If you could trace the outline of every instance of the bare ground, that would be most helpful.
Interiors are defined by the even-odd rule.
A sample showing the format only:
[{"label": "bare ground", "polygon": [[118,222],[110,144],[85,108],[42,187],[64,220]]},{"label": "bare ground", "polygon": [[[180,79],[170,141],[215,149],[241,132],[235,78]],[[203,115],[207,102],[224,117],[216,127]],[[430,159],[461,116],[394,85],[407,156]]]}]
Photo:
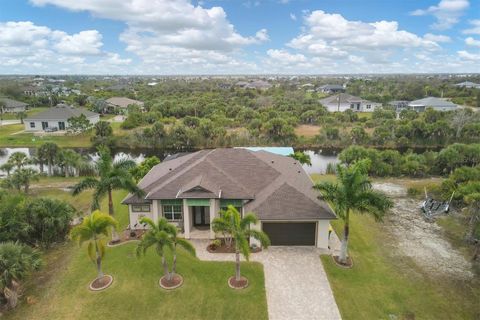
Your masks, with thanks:
[{"label": "bare ground", "polygon": [[474,275],[469,261],[443,237],[441,227],[434,223],[429,223],[424,220],[420,210],[421,201],[407,197],[406,189],[403,185],[386,182],[378,182],[374,184],[374,188],[384,192],[394,199],[394,207],[391,214],[385,219],[385,226],[394,237],[397,243],[397,250],[391,250],[397,254],[410,257],[419,265],[427,271],[431,271],[445,275],[453,278],[465,280],[471,279]]}]

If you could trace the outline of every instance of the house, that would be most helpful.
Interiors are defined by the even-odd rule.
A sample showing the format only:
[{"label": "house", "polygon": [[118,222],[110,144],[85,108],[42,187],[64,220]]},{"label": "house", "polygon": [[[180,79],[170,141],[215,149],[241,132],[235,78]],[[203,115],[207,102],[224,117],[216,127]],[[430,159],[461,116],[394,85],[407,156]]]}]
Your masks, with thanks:
[{"label": "house", "polygon": [[387,104],[390,106],[398,113],[404,110],[408,110],[409,108],[408,103],[409,105],[410,101],[404,100],[394,100],[396,101],[391,101]]},{"label": "house", "polygon": [[444,99],[433,97],[426,97],[428,98],[418,99],[420,100],[411,101],[408,105],[410,109],[417,111],[425,111],[427,107],[428,108],[433,108],[434,110],[441,111],[449,111],[456,110],[458,106],[455,104],[451,102]]},{"label": "house", "polygon": [[24,119],[25,130],[31,132],[45,131],[47,128],[61,130],[66,130],[69,126],[68,120],[73,117],[77,117],[83,114],[85,115],[92,125],[99,121],[99,114],[83,109],[76,108],[65,104],[60,104],[45,111],[39,113],[28,117]]},{"label": "house", "polygon": [[25,112],[28,108],[28,104],[23,102],[17,101],[12,99],[4,98],[0,98],[0,109],[1,107],[3,113],[12,113]]},{"label": "house", "polygon": [[352,110],[356,112],[373,112],[376,107],[380,107],[382,104],[369,101],[349,94],[343,93],[339,93],[339,94],[327,97],[319,101],[322,105],[326,107],[329,112],[333,112],[338,111],[343,112],[347,110]]},{"label": "house", "polygon": [[461,87],[471,89],[469,88],[473,88],[480,89],[480,84],[471,82],[469,81],[465,81],[460,83],[455,84],[456,87]]},{"label": "house", "polygon": [[122,113],[126,113],[129,105],[134,105],[138,106],[142,111],[144,107],[144,102],[132,99],[125,97],[113,97],[106,100],[107,106],[108,109],[116,111],[121,111]]},{"label": "house", "polygon": [[236,83],[236,86],[247,89],[251,89],[266,90],[272,87],[272,86],[269,82],[262,80],[255,80],[253,81],[248,82],[246,81],[240,81]]},{"label": "house", "polygon": [[332,85],[326,84],[328,85],[324,85],[318,88],[318,91],[328,94],[336,93],[345,92],[345,87],[342,85]]},{"label": "house", "polygon": [[219,215],[219,211],[232,204],[243,215],[249,212],[255,213],[260,221],[251,227],[265,231],[270,238],[272,245],[304,245],[324,248],[328,247],[328,229],[330,221],[336,218],[329,206],[323,201],[318,199],[318,194],[313,189],[311,180],[297,160],[262,150],[256,151],[240,148],[206,150],[170,157],[150,170],[137,186],[144,191],[144,196],[140,197],[130,194],[121,202],[129,206],[130,228],[135,229],[145,228],[138,222],[141,217],[148,217],[155,221],[162,217],[175,224],[187,239],[200,237],[214,239],[216,235],[212,229],[212,220]]}]

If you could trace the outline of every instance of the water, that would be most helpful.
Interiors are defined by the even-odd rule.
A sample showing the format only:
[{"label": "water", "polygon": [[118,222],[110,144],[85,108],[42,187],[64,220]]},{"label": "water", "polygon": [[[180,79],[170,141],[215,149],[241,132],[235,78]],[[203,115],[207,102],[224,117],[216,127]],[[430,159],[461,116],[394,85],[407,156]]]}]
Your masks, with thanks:
[{"label": "water", "polygon": [[[328,163],[338,163],[338,152],[331,150],[304,150],[311,158],[312,166],[303,165],[303,167],[308,174],[315,173],[325,173]],[[129,159],[135,161],[137,164],[143,161],[145,157],[156,156],[162,161],[169,153],[164,151],[155,151],[150,149],[142,150],[133,150],[119,149],[114,151],[114,156],[115,160],[123,158]],[[6,154],[0,154],[0,166],[7,162],[10,155],[15,152],[22,152],[31,157],[36,154],[36,148],[4,148]],[[74,149],[78,152],[84,155],[92,161],[98,160],[98,155],[96,151],[91,149]],[[39,170],[38,165],[32,165],[30,167]],[[6,174],[0,170],[0,176]]]}]

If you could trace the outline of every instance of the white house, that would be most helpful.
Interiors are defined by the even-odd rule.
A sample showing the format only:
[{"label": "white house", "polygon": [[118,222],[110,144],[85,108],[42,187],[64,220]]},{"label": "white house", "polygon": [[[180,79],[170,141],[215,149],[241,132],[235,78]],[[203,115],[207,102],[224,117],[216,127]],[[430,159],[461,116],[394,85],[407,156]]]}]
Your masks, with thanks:
[{"label": "white house", "polygon": [[319,101],[322,105],[326,107],[329,112],[334,112],[336,111],[343,112],[347,110],[351,110],[355,112],[373,112],[376,108],[382,105],[379,103],[373,102],[345,93],[339,93],[339,94],[327,97]]},{"label": "white house", "polygon": [[426,97],[428,98],[418,99],[420,100],[411,101],[408,105],[410,109],[417,111],[425,111],[426,108],[433,108],[434,110],[441,111],[451,111],[456,110],[458,106],[455,104],[451,102],[444,99],[433,97]]},{"label": "white house", "polygon": [[50,108],[45,111],[28,117],[24,119],[25,130],[31,132],[45,131],[48,128],[55,128],[58,130],[66,130],[69,126],[68,120],[73,117],[77,117],[83,114],[85,115],[92,125],[100,121],[99,114],[83,109],[75,108],[72,106],[61,104],[57,105],[57,106]]},{"label": "white house", "polygon": [[27,110],[29,104],[11,99],[5,98],[0,98],[0,107],[2,112],[5,113],[14,113],[23,112]]}]

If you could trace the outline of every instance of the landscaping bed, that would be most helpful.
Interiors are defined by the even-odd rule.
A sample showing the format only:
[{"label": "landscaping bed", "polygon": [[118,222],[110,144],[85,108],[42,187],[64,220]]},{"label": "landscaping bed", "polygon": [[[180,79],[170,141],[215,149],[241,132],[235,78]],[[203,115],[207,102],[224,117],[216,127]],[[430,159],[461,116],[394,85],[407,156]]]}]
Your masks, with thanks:
[{"label": "landscaping bed", "polygon": [[[211,253],[235,253],[235,244],[232,240],[232,244],[229,246],[224,242],[226,241],[221,240],[221,243],[218,245],[211,243],[207,246],[207,251]],[[262,251],[263,250],[259,247],[253,247],[255,248],[251,248],[251,253],[257,253]]]}]

